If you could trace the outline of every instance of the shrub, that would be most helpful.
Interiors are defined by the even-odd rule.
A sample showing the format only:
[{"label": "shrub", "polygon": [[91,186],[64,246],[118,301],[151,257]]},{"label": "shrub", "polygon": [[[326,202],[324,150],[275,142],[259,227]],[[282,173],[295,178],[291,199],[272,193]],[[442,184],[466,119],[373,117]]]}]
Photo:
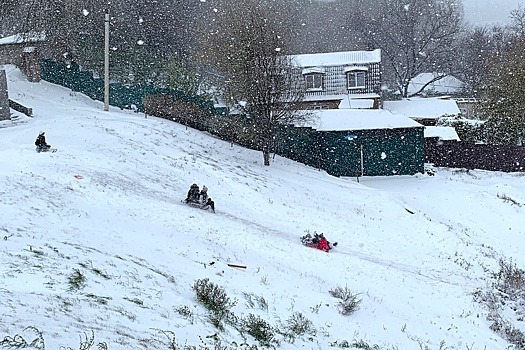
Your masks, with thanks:
[{"label": "shrub", "polygon": [[84,287],[86,282],[86,278],[79,269],[74,269],[74,271],[69,275],[68,279],[69,289],[71,290],[75,290],[80,289]]},{"label": "shrub", "polygon": [[338,305],[340,313],[345,316],[348,316],[352,314],[357,311],[362,300],[358,299],[358,294],[354,294],[346,285],[344,288],[337,286],[336,288],[329,291],[330,295],[338,299],[339,299]]},{"label": "shrub", "polygon": [[235,323],[235,316],[230,311],[231,308],[236,305],[236,301],[230,300],[223,288],[211,282],[207,279],[200,279],[195,282],[193,286],[198,301],[210,312],[209,319],[218,329],[223,329],[222,322],[224,320],[230,323]]},{"label": "shrub", "polygon": [[518,298],[521,294],[525,298],[525,271],[517,267],[512,261],[508,262],[503,259],[499,259],[499,271],[493,274],[495,281],[495,285],[496,289],[508,295],[513,299]]},{"label": "shrub", "polygon": [[261,310],[265,310],[266,311],[268,310],[268,306],[267,302],[263,296],[258,296],[252,293],[249,293],[243,292],[243,295],[245,298],[249,307],[254,308],[256,303]]},{"label": "shrub", "polygon": [[276,334],[276,329],[267,322],[259,316],[254,315],[250,313],[247,317],[243,318],[240,325],[242,330],[252,336],[256,340],[258,341],[261,346],[266,347],[273,347],[279,343],[275,338]]},{"label": "shrub", "polygon": [[286,321],[286,329],[290,332],[298,336],[307,334],[311,335],[315,335],[316,331],[313,325],[312,321],[305,317],[302,313],[298,312],[294,312]]},{"label": "shrub", "polygon": [[0,347],[8,349],[28,348],[30,347],[36,349],[45,349],[44,339],[41,331],[34,327],[30,326],[24,329],[23,332],[29,331],[35,333],[34,338],[28,342],[22,335],[17,334],[13,337],[7,336],[2,340],[0,340]]},{"label": "shrub", "polygon": [[453,127],[456,131],[460,140],[465,141],[481,141],[483,137],[483,122],[466,119],[459,116],[454,117],[443,117],[439,118],[436,124],[438,126],[448,126]]},{"label": "shrub", "polygon": [[515,326],[513,321],[509,320],[509,315],[515,315],[517,321],[523,321],[523,315],[525,312],[523,305],[525,305],[525,271],[519,268],[511,261],[499,259],[499,271],[492,273],[492,282],[487,291],[478,290],[474,293],[474,297],[477,301],[485,304],[490,311],[488,320],[492,322],[490,328],[519,349],[525,349],[525,333]]},{"label": "shrub", "polygon": [[209,310],[215,313],[220,313],[228,311],[232,307],[236,305],[236,301],[231,301],[224,290],[224,289],[210,281],[207,277],[206,279],[199,279],[194,283],[193,288],[196,294],[197,300],[205,306]]}]

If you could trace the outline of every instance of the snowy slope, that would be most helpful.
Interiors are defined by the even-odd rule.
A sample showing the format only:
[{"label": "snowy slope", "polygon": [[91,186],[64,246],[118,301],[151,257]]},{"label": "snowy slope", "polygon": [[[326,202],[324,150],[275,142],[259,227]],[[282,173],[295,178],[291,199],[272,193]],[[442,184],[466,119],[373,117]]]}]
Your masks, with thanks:
[{"label": "snowy slope", "polygon": [[[283,324],[297,311],[312,321],[316,333],[289,343],[280,338],[280,349],[327,349],[337,341],[361,341],[387,349],[439,349],[443,340],[448,349],[507,349],[508,343],[489,329],[488,310],[474,301],[471,293],[486,286],[488,274],[496,269],[502,256],[524,267],[524,207],[502,200],[502,194],[525,204],[523,175],[438,169],[436,176],[418,175],[410,177],[364,178],[358,183],[353,178],[338,178],[277,156],[270,167],[262,166],[262,154],[220,141],[212,136],[169,121],[115,108],[105,113],[100,103],[51,83],[27,83],[16,68],[7,66],[10,97],[34,109],[34,118],[19,117],[19,121],[0,123],[0,248],[0,337],[21,335],[29,340],[35,337],[33,327],[43,332],[47,349],[76,348],[80,338],[94,334],[96,342],[105,342],[110,349],[168,349],[168,334],[175,334],[178,343],[197,346],[217,332],[224,344],[241,343],[244,337],[229,325],[220,333],[206,318],[206,310],[196,300],[192,285],[199,279],[209,278],[238,302],[231,310],[238,316],[259,315],[273,325]],[[191,182],[206,186],[216,203],[217,213],[191,208],[181,203]],[[341,316],[329,291],[339,286],[349,288],[362,298],[359,310],[350,316]],[[339,241],[338,247],[328,254],[301,246],[298,237],[313,231],[324,232],[331,241]],[[58,153],[35,153],[33,143],[40,130],[45,130],[48,143],[59,149]],[[250,304],[247,295],[261,296],[268,304],[267,310]],[[71,279],[77,272],[86,277],[85,285],[72,289]],[[247,264],[246,270],[227,267],[227,262]],[[185,318],[177,311],[186,305],[193,316]],[[246,343],[257,344],[249,335]]]}]

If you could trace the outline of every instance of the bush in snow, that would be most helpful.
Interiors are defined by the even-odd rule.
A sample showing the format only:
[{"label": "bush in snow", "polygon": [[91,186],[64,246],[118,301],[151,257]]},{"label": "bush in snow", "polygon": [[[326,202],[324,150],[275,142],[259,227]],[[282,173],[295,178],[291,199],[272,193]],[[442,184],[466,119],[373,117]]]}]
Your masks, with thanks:
[{"label": "bush in snow", "polygon": [[68,279],[69,289],[71,290],[75,290],[80,289],[84,287],[86,282],[86,278],[84,274],[79,270],[78,269],[74,269],[74,271],[69,275]]},{"label": "bush in snow", "polygon": [[224,289],[210,281],[206,277],[206,279],[200,279],[195,282],[192,289],[195,291],[197,299],[210,312],[209,319],[219,330],[223,328],[222,322],[225,320],[230,323],[235,323],[234,316],[230,311],[231,308],[236,305],[236,301],[232,301],[227,295]]},{"label": "bush in snow", "polygon": [[286,321],[283,326],[282,330],[279,331],[284,337],[288,342],[293,343],[297,336],[309,335],[311,336],[308,340],[312,341],[317,332],[311,320],[306,317],[300,312],[294,312]]},{"label": "bush in snow", "polygon": [[475,300],[486,305],[489,310],[488,320],[492,322],[490,328],[521,350],[525,349],[525,333],[516,327],[516,323],[525,321],[525,271],[519,268],[511,261],[499,259],[499,270],[491,275],[492,278],[487,291],[477,290],[474,294]]},{"label": "bush in snow", "polygon": [[358,294],[354,294],[347,286],[343,287],[337,286],[337,287],[329,291],[330,295],[335,298],[339,299],[338,303],[339,311],[342,315],[347,316],[352,314],[357,311],[362,300],[358,299]]},{"label": "bush in snow", "polygon": [[261,346],[266,347],[273,347],[279,343],[275,338],[276,336],[276,329],[272,326],[266,321],[259,316],[254,315],[250,313],[247,317],[242,318],[240,321],[240,327],[242,331],[252,336],[254,339],[258,341]]}]

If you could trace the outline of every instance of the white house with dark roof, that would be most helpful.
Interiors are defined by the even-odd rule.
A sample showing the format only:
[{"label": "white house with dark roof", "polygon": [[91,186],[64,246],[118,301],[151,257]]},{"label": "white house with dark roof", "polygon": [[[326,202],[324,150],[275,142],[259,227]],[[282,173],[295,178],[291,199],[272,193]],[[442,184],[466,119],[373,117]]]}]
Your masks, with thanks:
[{"label": "white house with dark roof", "polygon": [[377,109],[380,105],[381,77],[381,49],[369,51],[355,51],[296,55],[292,57],[294,63],[297,68],[296,75],[305,94],[304,101],[305,109],[371,108]]}]

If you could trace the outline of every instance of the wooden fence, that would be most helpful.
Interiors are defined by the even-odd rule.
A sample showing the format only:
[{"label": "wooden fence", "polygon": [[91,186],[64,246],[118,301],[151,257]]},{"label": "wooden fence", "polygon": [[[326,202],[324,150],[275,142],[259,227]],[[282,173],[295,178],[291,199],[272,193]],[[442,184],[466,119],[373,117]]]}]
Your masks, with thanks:
[{"label": "wooden fence", "polygon": [[436,139],[432,138],[426,140],[425,149],[425,162],[433,164],[438,167],[448,167],[508,172],[525,172],[525,147],[521,146],[499,145],[476,144],[472,142],[454,141],[439,141]]}]

